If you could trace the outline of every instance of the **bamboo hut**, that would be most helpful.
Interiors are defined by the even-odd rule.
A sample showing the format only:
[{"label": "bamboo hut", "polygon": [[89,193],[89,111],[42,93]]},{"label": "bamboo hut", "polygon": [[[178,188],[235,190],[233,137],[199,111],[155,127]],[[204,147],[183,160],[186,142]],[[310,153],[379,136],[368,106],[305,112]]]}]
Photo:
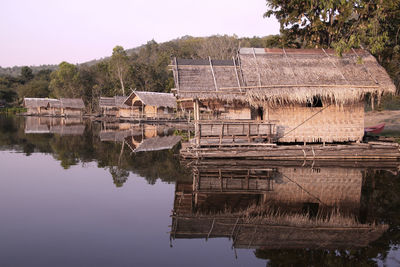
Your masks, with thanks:
[{"label": "bamboo hut", "polygon": [[102,111],[103,116],[114,116],[118,118],[129,118],[134,116],[135,114],[134,110],[128,105],[124,103],[127,98],[126,96],[116,96],[112,97],[101,97],[99,103],[99,105]]},{"label": "bamboo hut", "polygon": [[55,107],[60,105],[60,101],[56,99],[46,98],[24,98],[23,103],[24,107],[27,108],[27,115],[52,115]]},{"label": "bamboo hut", "polygon": [[133,91],[126,99],[123,103],[131,107],[133,117],[147,118],[164,119],[171,119],[175,117],[176,103],[176,99],[174,95],[170,93],[147,92],[143,91]]},{"label": "bamboo hut", "polygon": [[73,117],[81,117],[85,108],[85,106],[83,100],[79,98],[61,98],[60,101],[61,114],[62,116]]},{"label": "bamboo hut", "polygon": [[99,104],[100,109],[101,109],[103,117],[104,116],[117,116],[118,112],[117,105],[116,107],[116,102],[114,97],[100,97]]},{"label": "bamboo hut", "polygon": [[[309,143],[358,142],[362,140],[364,133],[364,96],[369,95],[379,99],[383,93],[395,93],[395,87],[390,78],[374,57],[364,50],[353,50],[338,57],[333,50],[317,49],[275,49],[241,48],[237,57],[230,60],[183,60],[175,59],[171,67],[174,73],[178,102],[193,103],[196,123],[196,147],[201,146],[203,140],[213,137],[222,142],[226,136],[235,140],[244,139],[250,143],[262,136],[265,140],[283,143]],[[206,121],[202,120],[201,107],[212,110],[215,116]]]}]

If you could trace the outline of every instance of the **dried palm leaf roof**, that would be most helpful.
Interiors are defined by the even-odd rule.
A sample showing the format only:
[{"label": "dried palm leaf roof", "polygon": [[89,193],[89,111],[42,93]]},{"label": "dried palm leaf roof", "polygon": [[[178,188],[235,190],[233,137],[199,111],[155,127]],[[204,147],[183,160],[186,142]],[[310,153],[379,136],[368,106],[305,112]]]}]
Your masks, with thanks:
[{"label": "dried palm leaf roof", "polygon": [[62,108],[81,109],[84,109],[85,107],[83,100],[80,98],[62,98],[60,99],[61,105]]},{"label": "dried palm leaf roof", "polygon": [[59,103],[59,100],[55,99],[47,98],[24,98],[24,100],[23,102],[25,107],[28,108],[34,108],[43,107],[47,107],[50,103],[55,104]]},{"label": "dried palm leaf roof", "polygon": [[126,96],[116,96],[112,97],[100,97],[99,104],[100,107],[103,108],[129,108],[129,106],[124,103],[127,98]]},{"label": "dried palm leaf roof", "polygon": [[378,63],[374,57],[364,50],[353,50],[348,53],[344,53],[341,57],[337,56],[333,50],[313,49],[275,49],[243,48],[239,50],[238,61],[231,60],[223,64],[218,61],[209,60],[200,62],[199,59],[190,64],[190,60],[176,60],[173,65],[174,77],[179,98],[219,99],[230,102],[236,100],[248,102],[256,107],[266,102],[273,104],[296,103],[304,103],[312,100],[314,96],[319,96],[323,99],[340,104],[359,101],[368,93],[379,95],[383,93],[395,93],[396,89],[388,74]]},{"label": "dried palm leaf roof", "polygon": [[176,107],[176,100],[175,96],[171,93],[145,92],[147,91],[133,91],[126,99],[124,103],[126,104],[130,102],[136,96],[141,100],[144,105],[159,107],[177,108]]}]

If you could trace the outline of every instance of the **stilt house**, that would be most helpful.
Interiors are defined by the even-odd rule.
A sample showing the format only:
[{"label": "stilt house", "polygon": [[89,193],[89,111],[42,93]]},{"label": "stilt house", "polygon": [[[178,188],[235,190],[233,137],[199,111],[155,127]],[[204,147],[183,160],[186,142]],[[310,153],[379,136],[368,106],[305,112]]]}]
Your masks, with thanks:
[{"label": "stilt house", "polygon": [[176,104],[176,100],[175,96],[171,93],[146,92],[144,91],[133,91],[126,99],[123,103],[131,107],[133,116],[135,117],[154,118],[163,118],[167,119],[175,117]]},{"label": "stilt house", "polygon": [[[172,65],[179,104],[188,106],[193,105],[196,124],[196,144],[200,145],[204,138],[218,138],[222,140],[226,137],[233,139],[244,138],[250,142],[262,138],[283,143],[302,142],[338,142],[361,141],[364,134],[364,97],[367,95],[380,98],[383,93],[395,93],[395,87],[387,73],[378,63],[374,57],[364,50],[353,50],[338,57],[333,50],[317,49],[275,49],[241,48],[237,57],[230,60],[201,60],[175,59]],[[212,111],[213,117],[205,120],[201,113],[202,109]]]}]

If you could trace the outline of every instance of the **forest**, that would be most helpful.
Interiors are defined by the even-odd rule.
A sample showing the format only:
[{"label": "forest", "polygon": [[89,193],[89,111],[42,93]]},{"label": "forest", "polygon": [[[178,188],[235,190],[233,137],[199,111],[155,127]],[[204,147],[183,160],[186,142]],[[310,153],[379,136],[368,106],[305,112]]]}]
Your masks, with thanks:
[{"label": "forest", "polygon": [[[96,112],[98,108],[98,100],[100,96],[128,95],[133,89],[146,91],[169,92],[174,86],[172,74],[168,67],[174,57],[181,58],[199,58],[230,59],[237,54],[239,47],[255,47],[268,48],[272,47],[289,48],[334,48],[339,56],[345,51],[355,48],[362,48],[369,51],[387,71],[393,80],[398,90],[400,89],[400,0],[384,1],[380,0],[370,1],[358,0],[342,1],[336,0],[314,1],[299,1],[267,0],[265,17],[275,16],[281,24],[280,34],[262,37],[240,38],[236,36],[218,35],[207,37],[196,37],[188,36],[162,43],[158,43],[152,40],[139,47],[125,50],[122,46],[115,46],[110,57],[77,65],[62,61],[58,66],[25,67],[17,67],[10,69],[0,69],[0,105],[19,106],[24,97],[80,97],[84,100],[88,112]],[[377,109],[400,109],[400,100],[399,96],[387,96],[380,104]],[[19,74],[14,73],[19,70]]]}]

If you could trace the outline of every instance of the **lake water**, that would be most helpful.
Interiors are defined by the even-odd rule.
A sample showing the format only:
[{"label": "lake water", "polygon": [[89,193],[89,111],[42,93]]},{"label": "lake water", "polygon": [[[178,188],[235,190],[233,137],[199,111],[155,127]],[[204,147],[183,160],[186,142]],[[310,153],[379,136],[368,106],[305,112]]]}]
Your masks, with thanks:
[{"label": "lake water", "polygon": [[372,163],[366,164],[345,162],[333,164],[318,162],[211,161],[182,162],[179,158],[179,144],[174,145],[181,135],[186,136],[186,132],[162,125],[103,124],[59,119],[7,116],[1,115],[0,123],[0,266],[310,266],[400,266],[400,180],[397,171],[400,163]]}]

